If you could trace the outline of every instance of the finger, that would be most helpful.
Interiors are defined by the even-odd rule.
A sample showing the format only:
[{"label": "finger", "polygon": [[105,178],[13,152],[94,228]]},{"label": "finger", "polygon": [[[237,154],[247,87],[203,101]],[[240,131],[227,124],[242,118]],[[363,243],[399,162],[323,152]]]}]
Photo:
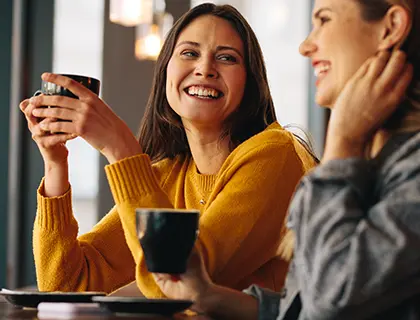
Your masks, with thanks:
[{"label": "finger", "polygon": [[174,282],[177,282],[181,280],[180,276],[179,275],[175,275],[171,274],[170,276],[170,280]]},{"label": "finger", "polygon": [[52,118],[72,121],[70,120],[75,120],[77,116],[77,113],[73,110],[65,108],[59,107],[56,107],[52,108],[36,108],[32,111],[32,115],[39,118]]},{"label": "finger", "polygon": [[385,50],[380,52],[374,57],[373,57],[372,61],[369,67],[368,74],[374,79],[378,78],[383,72],[387,64],[391,57],[391,52],[387,51],[389,50]]},{"label": "finger", "polygon": [[56,118],[51,118],[47,117],[49,118],[43,118],[39,123],[39,125],[37,125],[38,129],[45,134],[54,134],[58,132],[54,131],[53,131],[42,129],[48,126],[52,123],[58,122]]},{"label": "finger", "polygon": [[77,132],[75,124],[73,122],[69,122],[58,121],[54,122],[44,122],[40,123],[40,128],[45,131],[54,132],[73,134],[77,135]]},{"label": "finger", "polygon": [[372,63],[373,59],[373,57],[372,57],[370,58],[369,58],[363,63],[361,67],[359,67],[359,68],[351,79],[353,81],[355,81],[364,77],[368,71],[371,63]]},{"label": "finger", "polygon": [[40,121],[42,120],[32,115],[32,113],[35,108],[35,106],[29,103],[23,112],[24,112],[25,116],[27,120],[28,124],[35,125]]},{"label": "finger", "polygon": [[167,281],[170,279],[168,275],[167,274],[157,273],[152,273],[153,278],[157,284],[166,282]]},{"label": "finger", "polygon": [[39,121],[40,122],[31,123],[30,128],[31,134],[32,132],[32,136],[33,140],[35,137],[41,136],[45,136],[50,134],[50,132],[42,129],[42,125],[45,124],[47,124],[54,121],[54,119],[46,118]]},{"label": "finger", "polygon": [[45,73],[41,75],[42,80],[54,83],[63,87],[69,90],[74,94],[81,99],[92,97],[95,94],[87,88],[81,84],[71,78],[56,74],[50,73]]},{"label": "finger", "polygon": [[387,88],[391,89],[394,85],[404,70],[406,63],[406,54],[401,51],[394,51],[391,56],[384,70],[381,75],[378,79],[378,85],[383,88]]},{"label": "finger", "polygon": [[392,102],[390,103],[398,104],[404,99],[407,89],[411,82],[413,76],[414,70],[412,64],[406,64],[406,65],[403,72],[401,76],[395,84],[395,86],[392,90],[392,96],[393,94]]},{"label": "finger", "polygon": [[163,281],[167,281],[171,279],[170,275],[168,274],[156,273],[152,273],[153,278],[154,276],[155,281],[159,282]]},{"label": "finger", "polygon": [[29,104],[29,99],[26,99],[22,101],[19,105],[20,110],[21,110],[23,113]]},{"label": "finger", "polygon": [[65,143],[77,137],[78,136],[76,136],[72,134],[52,134],[48,135],[42,136],[37,136],[33,137],[34,140],[40,147],[45,148],[50,148],[57,145]]},{"label": "finger", "polygon": [[33,97],[29,99],[30,103],[31,104],[35,105],[37,107],[43,107],[48,106],[65,108],[74,110],[82,108],[81,107],[82,102],[76,99],[64,96],[54,95],[41,95],[43,96],[39,96]]}]

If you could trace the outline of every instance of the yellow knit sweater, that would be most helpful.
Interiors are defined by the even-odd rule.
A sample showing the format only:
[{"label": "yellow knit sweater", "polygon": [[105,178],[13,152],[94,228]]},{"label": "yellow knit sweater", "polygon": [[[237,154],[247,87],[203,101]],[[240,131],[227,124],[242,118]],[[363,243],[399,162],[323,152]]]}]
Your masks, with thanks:
[{"label": "yellow knit sweater", "polygon": [[[41,291],[101,291],[110,292],[136,279],[138,287],[148,297],[163,297],[162,293],[147,270],[135,229],[135,207],[193,208],[200,210],[199,235],[197,245],[203,256],[209,274],[216,283],[241,290],[253,283],[276,290],[281,289],[289,263],[274,255],[282,239],[282,230],[289,201],[297,183],[304,173],[314,165],[314,161],[294,137],[277,123],[273,123],[267,129],[238,146],[228,157],[216,175],[200,175],[191,157],[162,160],[154,165],[145,154],[124,159],[105,168],[116,206],[89,232],[77,238],[78,225],[72,213],[71,190],[59,197],[48,198],[43,196],[43,181],[38,189],[38,205],[33,234],[33,245],[38,285]],[[200,204],[201,199],[205,199],[205,205]]]}]

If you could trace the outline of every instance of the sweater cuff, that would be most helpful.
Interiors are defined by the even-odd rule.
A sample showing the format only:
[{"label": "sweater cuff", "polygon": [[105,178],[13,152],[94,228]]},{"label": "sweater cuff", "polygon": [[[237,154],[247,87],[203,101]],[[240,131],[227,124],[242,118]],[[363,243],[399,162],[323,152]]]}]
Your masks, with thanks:
[{"label": "sweater cuff", "polygon": [[149,156],[145,154],[142,154],[127,158],[110,165],[105,166],[105,170],[107,177],[115,202],[118,203],[137,198],[141,195],[150,194],[160,189],[160,186],[152,168],[151,162]]},{"label": "sweater cuff", "polygon": [[242,291],[251,296],[252,296],[258,300],[258,320],[270,320],[277,319],[280,311],[280,301],[283,296],[281,293],[277,293],[268,289],[264,289],[254,285]]},{"label": "sweater cuff", "polygon": [[374,166],[367,160],[359,158],[350,158],[348,159],[340,159],[328,161],[328,162],[315,168],[315,169],[305,178],[315,182],[320,180],[325,181],[335,181],[337,182],[344,181],[349,184],[363,195],[370,191],[373,180]]},{"label": "sweater cuff", "polygon": [[51,230],[61,229],[60,230],[66,229],[67,226],[70,225],[73,219],[72,209],[72,205],[71,198],[72,200],[71,187],[64,195],[56,197],[45,197],[44,186],[44,178],[43,178],[37,191],[37,215],[36,222],[40,228]]}]

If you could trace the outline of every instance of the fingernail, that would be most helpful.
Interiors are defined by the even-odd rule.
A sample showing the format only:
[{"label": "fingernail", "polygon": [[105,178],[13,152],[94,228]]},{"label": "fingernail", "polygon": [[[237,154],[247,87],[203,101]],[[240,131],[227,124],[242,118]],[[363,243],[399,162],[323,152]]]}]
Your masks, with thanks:
[{"label": "fingernail", "polygon": [[171,280],[171,281],[176,282],[180,281],[180,277],[178,276],[172,275],[170,276]]}]

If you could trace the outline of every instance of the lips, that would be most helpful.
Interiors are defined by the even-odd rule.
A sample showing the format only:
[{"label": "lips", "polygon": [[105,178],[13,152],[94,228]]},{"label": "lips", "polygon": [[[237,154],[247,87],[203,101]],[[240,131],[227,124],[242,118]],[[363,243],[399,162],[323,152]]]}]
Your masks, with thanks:
[{"label": "lips", "polygon": [[318,77],[326,73],[331,69],[331,64],[328,62],[324,61],[320,61],[313,64],[314,68],[314,73],[315,77]]},{"label": "lips", "polygon": [[224,94],[219,90],[209,86],[201,85],[193,85],[184,89],[184,90],[188,95],[200,98],[207,99],[217,99],[221,98]]}]

